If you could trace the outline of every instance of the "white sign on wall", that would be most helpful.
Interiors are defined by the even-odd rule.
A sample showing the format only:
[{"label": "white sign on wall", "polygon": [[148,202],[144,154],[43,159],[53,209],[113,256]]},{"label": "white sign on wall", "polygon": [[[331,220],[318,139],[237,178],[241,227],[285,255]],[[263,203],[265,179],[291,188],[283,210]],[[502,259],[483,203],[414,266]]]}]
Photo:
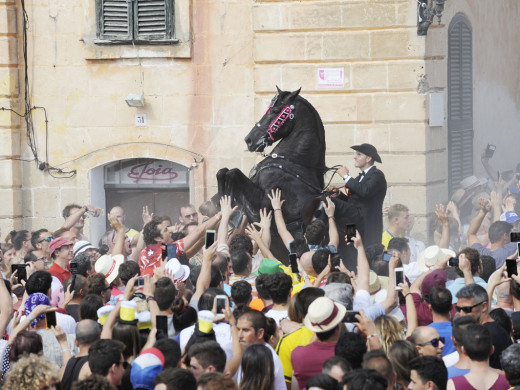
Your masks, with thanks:
[{"label": "white sign on wall", "polygon": [[339,88],[344,88],[345,84],[344,79],[344,68],[319,68],[317,72],[318,84],[318,88],[328,88],[332,89]]}]

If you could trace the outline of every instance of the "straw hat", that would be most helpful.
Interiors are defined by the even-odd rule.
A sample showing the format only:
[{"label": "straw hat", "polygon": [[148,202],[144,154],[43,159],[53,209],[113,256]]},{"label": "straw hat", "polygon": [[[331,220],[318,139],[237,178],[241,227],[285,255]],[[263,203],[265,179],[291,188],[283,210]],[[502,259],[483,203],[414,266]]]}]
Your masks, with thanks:
[{"label": "straw hat", "polygon": [[184,281],[188,278],[190,274],[190,270],[188,266],[181,264],[178,259],[172,258],[167,262],[166,267],[166,271],[172,274],[172,279],[174,283]]},{"label": "straw hat", "polygon": [[102,273],[105,275],[106,279],[109,284],[113,282],[118,275],[119,266],[124,262],[124,256],[120,254],[114,256],[107,254],[102,256],[96,261],[95,265],[95,269],[96,273]]},{"label": "straw hat", "polygon": [[419,269],[425,272],[435,265],[439,259],[447,255],[451,257],[455,257],[456,256],[455,252],[449,249],[441,248],[436,245],[428,247],[419,254],[417,262]]},{"label": "straw hat", "polygon": [[347,310],[343,305],[339,305],[329,298],[325,297],[319,297],[311,303],[308,309],[308,313],[304,320],[305,327],[316,333],[321,333],[329,331],[338,325],[343,319]]}]

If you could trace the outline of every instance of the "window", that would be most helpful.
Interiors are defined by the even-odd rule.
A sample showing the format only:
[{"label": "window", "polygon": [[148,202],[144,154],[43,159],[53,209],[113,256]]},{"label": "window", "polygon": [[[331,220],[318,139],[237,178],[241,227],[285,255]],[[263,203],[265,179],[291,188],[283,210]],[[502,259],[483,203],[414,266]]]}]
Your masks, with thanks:
[{"label": "window", "polygon": [[473,61],[471,24],[467,18],[461,14],[457,14],[451,21],[448,32],[448,137],[449,171],[449,189],[451,194],[460,187],[460,182],[463,178],[473,175],[473,76],[472,69]]},{"label": "window", "polygon": [[169,44],[177,42],[174,33],[174,0],[96,0],[97,36],[98,40],[95,43],[120,44]]}]

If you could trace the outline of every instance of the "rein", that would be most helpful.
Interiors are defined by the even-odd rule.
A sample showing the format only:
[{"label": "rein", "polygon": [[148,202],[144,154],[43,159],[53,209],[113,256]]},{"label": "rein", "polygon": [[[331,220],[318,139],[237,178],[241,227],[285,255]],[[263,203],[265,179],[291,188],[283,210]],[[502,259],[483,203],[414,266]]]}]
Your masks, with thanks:
[{"label": "rein", "polygon": [[[257,174],[263,170],[267,168],[277,168],[294,177],[310,188],[316,191],[320,194],[322,194],[326,191],[311,183],[306,180],[299,174],[291,170],[285,166],[281,164],[274,162],[263,165],[257,170],[255,166],[250,174],[250,180]],[[278,158],[283,158],[283,156],[278,156]],[[288,161],[290,160],[285,160]]]}]

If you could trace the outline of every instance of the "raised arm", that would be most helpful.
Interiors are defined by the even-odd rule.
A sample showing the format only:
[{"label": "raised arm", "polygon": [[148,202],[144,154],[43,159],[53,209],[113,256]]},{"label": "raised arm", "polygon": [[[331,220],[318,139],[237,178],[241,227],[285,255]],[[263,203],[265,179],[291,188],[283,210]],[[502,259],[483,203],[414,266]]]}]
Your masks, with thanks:
[{"label": "raised arm", "polygon": [[472,220],[467,233],[468,241],[468,246],[471,247],[474,243],[481,243],[476,234],[482,223],[482,222],[486,215],[491,209],[491,204],[487,203],[483,198],[479,198],[479,202],[480,208],[479,212],[473,220]]},{"label": "raised arm", "polygon": [[112,251],[112,255],[116,255],[123,254],[124,244],[126,236],[124,229],[121,223],[117,217],[110,214],[108,214],[108,219],[111,225],[116,232],[115,242]]},{"label": "raised arm", "polygon": [[221,222],[218,229],[217,236],[217,242],[218,246],[222,245],[227,244],[227,238],[229,222],[232,213],[237,209],[236,205],[233,209],[231,206],[231,198],[226,195],[221,197],[220,201],[222,218],[221,217]]},{"label": "raised arm", "polygon": [[[364,290],[369,291],[369,287],[370,269],[368,261],[362,241],[360,234],[357,230],[356,232],[356,236],[352,238],[354,247],[357,249],[357,267],[358,271],[357,276],[357,290]],[[344,239],[347,240],[347,238]]]},{"label": "raised arm", "polygon": [[322,205],[326,214],[328,218],[329,230],[329,245],[333,245],[337,248],[339,244],[339,235],[335,221],[334,215],[335,209],[335,204],[331,201],[330,197],[326,197],[326,203],[322,201]]},{"label": "raised arm", "polygon": [[276,259],[270,250],[265,244],[262,238],[261,232],[257,231],[255,227],[251,225],[249,225],[245,230],[246,235],[252,240],[254,240],[257,244],[264,258],[267,258]]},{"label": "raised arm", "polygon": [[254,223],[255,225],[260,227],[261,236],[263,243],[264,241],[265,246],[269,248],[271,244],[271,230],[270,232],[272,217],[272,213],[270,210],[268,213],[266,208],[260,210],[260,223]]},{"label": "raised arm", "polygon": [[438,204],[440,205],[436,205],[436,209],[435,213],[438,219],[441,221],[442,225],[441,237],[438,246],[441,248],[449,248],[450,239],[449,218],[448,213],[443,204]]},{"label": "raised arm", "polygon": [[203,250],[203,259],[201,269],[196,285],[196,289],[191,299],[194,300],[199,300],[204,292],[209,286],[211,278],[211,267],[212,263],[216,256],[216,251],[217,243],[215,242],[208,248]]},{"label": "raised arm", "polygon": [[293,236],[288,230],[285,223],[282,211],[282,206],[285,201],[281,199],[281,189],[272,190],[270,194],[268,194],[273,210],[275,222],[278,232],[286,248],[288,247],[290,242],[294,240]]},{"label": "raised arm", "polygon": [[498,177],[497,175],[498,171],[493,168],[490,163],[490,158],[486,156],[486,151],[484,150],[481,155],[481,160],[482,164],[489,176],[494,182],[498,181]]},{"label": "raised arm", "polygon": [[62,226],[62,229],[67,229],[67,230],[73,227],[80,219],[86,212],[92,212],[94,217],[99,217],[97,216],[101,215],[102,209],[96,206],[90,205],[89,205],[81,207],[67,217]]},{"label": "raised arm", "polygon": [[[196,229],[189,234],[183,239],[184,243],[185,251],[196,244],[199,239],[204,235],[206,230],[216,228],[219,222],[221,217],[220,213],[218,213],[203,223],[197,226]],[[198,247],[197,252],[199,248]]]},{"label": "raised arm", "polygon": [[0,280],[0,335],[3,335],[9,323],[13,316],[13,304],[12,299],[8,291],[4,280]]}]

